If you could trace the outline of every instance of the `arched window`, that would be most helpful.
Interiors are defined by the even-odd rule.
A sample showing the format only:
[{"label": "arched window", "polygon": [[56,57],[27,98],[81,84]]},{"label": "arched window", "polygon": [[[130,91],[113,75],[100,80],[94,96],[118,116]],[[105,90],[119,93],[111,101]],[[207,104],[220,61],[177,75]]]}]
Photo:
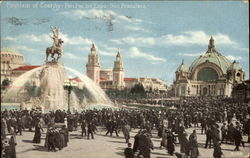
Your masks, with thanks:
[{"label": "arched window", "polygon": [[198,72],[197,76],[197,80],[206,81],[214,81],[218,79],[218,75],[216,71],[213,69],[209,67],[206,67],[202,69]]},{"label": "arched window", "polygon": [[241,74],[238,72],[236,75],[236,80],[240,81],[241,79]]}]

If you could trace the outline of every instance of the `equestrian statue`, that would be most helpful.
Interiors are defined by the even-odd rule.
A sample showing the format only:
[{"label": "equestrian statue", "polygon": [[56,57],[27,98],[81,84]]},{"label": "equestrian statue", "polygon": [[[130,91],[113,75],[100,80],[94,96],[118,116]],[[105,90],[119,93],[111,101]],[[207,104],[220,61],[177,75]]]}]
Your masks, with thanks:
[{"label": "equestrian statue", "polygon": [[[51,56],[49,57],[53,58],[51,62],[57,62],[60,58],[62,55],[63,51],[62,47],[63,41],[60,37],[59,39],[59,28],[55,27],[53,27],[55,28],[51,27],[51,30],[53,34],[53,36],[49,36],[53,39],[53,46],[47,48],[46,51],[46,62],[48,62],[48,58],[50,54]],[[55,54],[57,54],[57,58],[54,57]]]}]

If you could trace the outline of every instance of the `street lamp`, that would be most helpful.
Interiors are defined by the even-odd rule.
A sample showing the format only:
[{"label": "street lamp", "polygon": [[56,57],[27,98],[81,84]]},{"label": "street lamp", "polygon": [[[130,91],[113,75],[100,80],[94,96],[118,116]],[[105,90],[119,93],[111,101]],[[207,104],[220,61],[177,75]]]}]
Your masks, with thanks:
[{"label": "street lamp", "polygon": [[64,83],[64,89],[68,91],[68,113],[70,113],[70,96],[71,92],[73,89],[73,88],[77,86],[76,82],[74,81],[69,80],[65,80]]}]

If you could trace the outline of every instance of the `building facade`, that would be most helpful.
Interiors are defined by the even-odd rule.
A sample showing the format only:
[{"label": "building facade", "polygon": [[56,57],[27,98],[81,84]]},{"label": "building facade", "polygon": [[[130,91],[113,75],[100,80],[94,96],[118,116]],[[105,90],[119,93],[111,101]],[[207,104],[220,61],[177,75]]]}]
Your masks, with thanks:
[{"label": "building facade", "polygon": [[12,78],[12,70],[18,67],[23,66],[25,65],[24,60],[24,59],[23,55],[17,52],[16,50],[12,49],[2,49],[1,52],[1,84],[4,79],[14,80]]},{"label": "building facade", "polygon": [[100,87],[106,90],[109,89],[116,89],[121,90],[125,87],[124,78],[124,70],[121,57],[120,51],[118,48],[118,50],[115,61],[114,60],[114,65],[113,69],[100,69],[99,58],[94,44],[92,44],[91,52],[88,56],[88,62],[86,65],[87,72],[87,76],[91,79],[98,85],[100,85]]},{"label": "building facade", "polygon": [[218,52],[215,47],[215,42],[212,36],[209,43],[207,52],[195,60],[193,62],[190,67],[185,65],[183,60],[181,64],[177,69],[175,73],[176,74],[176,78],[173,85],[174,92],[176,97],[185,96],[231,96],[233,85],[237,83],[241,83],[244,79],[244,72],[241,67],[239,63],[235,61],[231,62],[225,57]]},{"label": "building facade", "polygon": [[131,89],[133,87],[137,84],[142,84],[145,90],[145,91],[158,92],[163,91],[161,92],[166,92],[168,88],[167,83],[168,82],[155,78],[124,78],[125,84],[126,89]]},{"label": "building facade", "polygon": [[250,80],[246,80],[241,83],[235,84],[232,91],[232,98],[240,102],[243,102],[250,103]]}]

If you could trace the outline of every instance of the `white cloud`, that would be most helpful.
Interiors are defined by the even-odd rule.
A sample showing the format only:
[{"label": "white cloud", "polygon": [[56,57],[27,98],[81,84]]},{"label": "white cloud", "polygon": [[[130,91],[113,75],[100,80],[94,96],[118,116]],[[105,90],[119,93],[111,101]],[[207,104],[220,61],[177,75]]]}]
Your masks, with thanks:
[{"label": "white cloud", "polygon": [[52,41],[49,36],[48,34],[35,35],[33,34],[25,34],[21,35],[17,37],[19,41],[20,40],[24,40],[32,42],[42,42],[51,43]]},{"label": "white cloud", "polygon": [[64,58],[71,59],[82,60],[82,58],[80,58],[74,54],[73,53],[65,52],[64,51],[64,55],[63,53]]},{"label": "white cloud", "polygon": [[150,54],[143,52],[142,52],[136,47],[132,47],[131,49],[130,47],[129,53],[130,51],[130,56],[133,57],[142,58],[152,61],[164,62],[167,61],[163,58],[156,57]]},{"label": "white cloud", "polygon": [[90,46],[92,43],[92,41],[90,39],[81,37],[82,36],[70,36],[67,34],[61,33],[60,36],[64,42],[65,45],[88,45]]},{"label": "white cloud", "polygon": [[[209,40],[211,37],[211,35],[208,35],[206,32],[202,31],[188,31],[179,35],[175,35],[171,34],[165,35],[161,37],[160,36],[159,42],[163,42],[164,44],[173,45],[194,45],[192,44],[201,45],[208,45]],[[212,35],[215,41],[215,44],[221,44],[219,45],[228,44],[237,44],[232,40],[231,40],[229,36],[224,34],[218,33],[219,34]]]},{"label": "white cloud", "polygon": [[232,47],[237,50],[242,51],[249,53],[249,48],[247,48],[241,47],[237,45],[237,46]]},{"label": "white cloud", "polygon": [[133,23],[131,22],[138,23],[143,21],[140,19],[136,19],[126,16],[122,15],[110,10],[99,10],[95,9],[85,10],[81,10],[77,9],[79,10],[74,10],[62,12],[60,14],[64,15],[77,20],[85,18],[90,19],[97,19],[106,21],[110,21],[117,22],[117,20],[122,21],[128,22]]},{"label": "white cloud", "polygon": [[14,48],[21,52],[26,52],[33,53],[37,53],[41,54],[43,53],[39,50],[32,48],[22,45],[23,46],[17,46]]},{"label": "white cloud", "polygon": [[[4,39],[6,39],[10,40],[21,41],[35,42],[50,43],[51,43],[52,45],[53,41],[50,36],[50,34],[42,34],[38,35],[32,34],[23,34],[16,37],[11,37],[9,36]],[[81,37],[82,36],[69,36],[68,34],[60,33],[59,36],[64,41],[64,45],[91,45],[92,43],[92,41],[90,39]]]},{"label": "white cloud", "polygon": [[126,26],[127,29],[133,31],[139,31],[146,32],[146,33],[150,32],[150,31],[143,28],[144,27],[136,26]]},{"label": "white cloud", "polygon": [[[137,45],[150,46],[154,45],[167,46],[181,46],[200,45],[208,45],[209,43],[209,39],[212,37],[203,31],[189,31],[178,35],[170,34],[164,35],[160,37],[131,37],[131,36],[118,39],[111,39],[110,41],[115,43],[118,44],[124,44]],[[229,36],[224,34],[218,33],[219,34],[212,35],[215,41],[215,45],[237,45],[237,43],[232,40]]]},{"label": "white cloud", "polygon": [[17,39],[13,37],[8,36],[6,37],[2,40],[14,41],[18,40]]},{"label": "white cloud", "polygon": [[183,56],[196,57],[201,55],[205,53],[178,53],[179,56]]},{"label": "white cloud", "polygon": [[113,56],[117,55],[113,52],[111,52],[102,50],[98,52],[100,55],[107,56]]},{"label": "white cloud", "polygon": [[238,56],[237,57],[232,55],[227,55],[226,58],[228,58],[228,59],[233,61],[234,60],[242,60],[242,57]]},{"label": "white cloud", "polygon": [[151,37],[126,37],[119,39],[114,39],[109,41],[113,42],[117,44],[124,44],[139,45],[148,45],[150,46],[155,44],[155,39]]},{"label": "white cloud", "polygon": [[49,36],[48,34],[39,34],[41,35],[30,34],[26,33],[28,34],[22,34],[15,37],[8,36],[2,39],[4,40],[8,40],[18,42],[16,41],[21,41],[36,42],[51,43],[52,41]]},{"label": "white cloud", "polygon": [[75,47],[76,50],[82,52],[89,52],[91,48],[90,44],[89,46],[87,45],[85,46],[83,46]]}]

